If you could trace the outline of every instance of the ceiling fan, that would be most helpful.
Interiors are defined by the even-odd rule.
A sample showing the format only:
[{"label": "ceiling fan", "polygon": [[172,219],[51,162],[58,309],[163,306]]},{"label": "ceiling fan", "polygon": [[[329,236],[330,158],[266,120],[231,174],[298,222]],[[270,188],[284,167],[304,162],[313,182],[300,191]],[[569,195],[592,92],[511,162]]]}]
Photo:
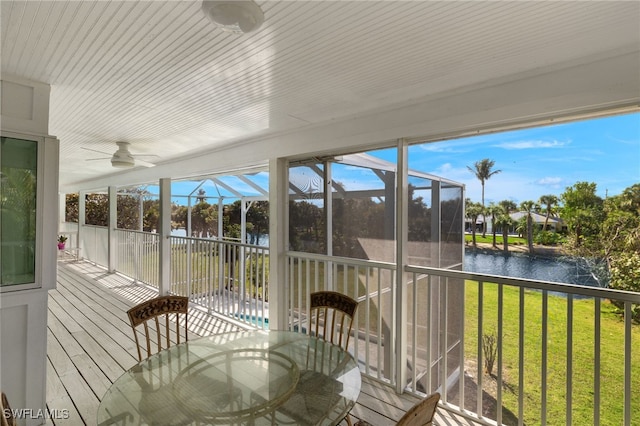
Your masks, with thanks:
[{"label": "ceiling fan", "polygon": [[[155,164],[142,160],[136,157],[149,156],[157,156],[155,155],[138,155],[132,154],[129,150],[130,142],[116,142],[118,148],[112,156],[88,159],[85,161],[92,161],[110,159],[113,167],[120,168],[131,168],[137,165],[148,167],[154,167]],[[82,147],[82,149],[107,155],[111,155],[109,153],[88,148]]]}]

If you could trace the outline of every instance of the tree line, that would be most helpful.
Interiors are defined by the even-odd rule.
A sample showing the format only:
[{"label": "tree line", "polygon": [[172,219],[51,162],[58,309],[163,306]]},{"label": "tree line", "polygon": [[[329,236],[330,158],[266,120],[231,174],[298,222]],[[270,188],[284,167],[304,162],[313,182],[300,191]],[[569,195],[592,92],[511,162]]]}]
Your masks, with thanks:
[{"label": "tree line", "polygon": [[[117,198],[117,229],[140,230],[147,232],[157,232],[159,225],[160,204],[158,199],[152,198],[142,190],[133,190],[128,195],[119,194]],[[191,216],[191,235],[195,237],[204,238],[218,237],[218,205],[209,203],[202,192],[192,207]],[[260,244],[260,239],[268,233],[268,201],[254,201],[247,213],[247,234],[249,238],[249,243]],[[85,223],[89,225],[102,226],[108,226],[109,208],[108,194],[91,193],[85,195]],[[223,234],[225,238],[239,239],[241,235],[241,201],[237,200],[232,203],[225,205],[223,211]],[[188,221],[188,207],[172,203],[171,208],[171,229],[186,229]],[[66,194],[65,222],[78,222],[78,194]],[[140,198],[142,198],[142,217],[141,219]],[[142,218],[142,229],[140,229],[140,222]]]}]

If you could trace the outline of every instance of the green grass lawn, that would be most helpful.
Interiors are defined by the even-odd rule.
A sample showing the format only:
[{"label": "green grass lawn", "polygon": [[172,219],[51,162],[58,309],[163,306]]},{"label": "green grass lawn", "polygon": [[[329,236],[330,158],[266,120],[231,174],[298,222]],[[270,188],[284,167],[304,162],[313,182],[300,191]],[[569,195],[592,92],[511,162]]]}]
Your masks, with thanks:
[{"label": "green grass lawn", "polygon": [[[594,424],[594,319],[595,303],[592,299],[573,300],[573,367],[572,414],[573,424],[579,425]],[[623,425],[624,339],[624,323],[611,303],[603,302],[601,306],[601,366],[600,370],[601,390],[601,406],[600,413],[602,425]],[[546,412],[548,425],[565,425],[566,407],[567,359],[567,299],[559,296],[548,296],[548,332],[547,399]],[[525,330],[524,335],[524,422],[528,425],[539,424],[541,415],[542,333],[542,292],[525,291],[524,307]],[[506,385],[503,391],[503,407],[518,415],[519,356],[518,339],[520,293],[518,289],[505,287],[504,291],[503,336],[503,379]],[[466,285],[465,328],[465,357],[475,359],[477,350],[478,284],[469,280]],[[632,330],[632,418],[640,419],[640,325],[634,323]],[[483,309],[485,334],[497,331],[497,285],[485,284]]]},{"label": "green grass lawn", "polygon": [[[507,240],[509,245],[526,245],[527,243],[526,239],[524,238],[513,236],[508,236]],[[488,234],[483,238],[481,233],[476,233],[476,243],[486,243],[493,244],[493,239],[492,234]],[[503,241],[502,235],[496,235],[496,243],[498,247],[502,247]],[[465,234],[465,242],[472,244],[472,234]]]},{"label": "green grass lawn", "polygon": [[[172,290],[178,294],[187,295],[187,269],[190,265],[191,293],[196,294],[212,291],[218,289],[221,274],[225,286],[231,275],[236,283],[240,278],[240,264],[238,259],[233,262],[220,262],[219,256],[213,251],[208,248],[204,250],[193,250],[188,257],[185,250],[179,249],[173,251],[171,258],[171,276]],[[135,258],[128,258],[120,259],[118,265],[119,270],[126,274],[127,273],[146,283],[157,287],[159,282],[158,265],[158,254],[154,252],[142,254],[142,260]],[[254,253],[247,255],[245,263],[246,268],[244,278],[246,291],[253,296],[262,294],[262,286],[268,287],[268,255],[263,258]],[[136,263],[146,266],[141,268],[135,268]]]}]

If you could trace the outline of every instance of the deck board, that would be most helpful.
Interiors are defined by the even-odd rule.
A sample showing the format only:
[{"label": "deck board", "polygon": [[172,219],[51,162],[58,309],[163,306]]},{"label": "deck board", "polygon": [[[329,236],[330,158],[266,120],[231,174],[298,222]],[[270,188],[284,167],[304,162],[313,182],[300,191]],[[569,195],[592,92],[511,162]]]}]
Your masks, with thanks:
[{"label": "deck board", "polygon": [[90,413],[96,413],[99,402],[99,398],[93,391],[83,376],[81,372],[73,362],[66,354],[61,344],[52,335],[48,335],[48,341],[49,365],[60,381],[60,383],[65,390],[81,417],[79,420],[84,424],[92,424],[90,417]]},{"label": "deck board", "polygon": [[91,345],[96,352],[104,351],[116,361],[122,368],[126,369],[134,365],[138,360],[131,356],[130,349],[136,349],[131,344],[129,348],[123,347],[120,342],[125,342],[129,340],[127,335],[115,327],[112,322],[106,321],[101,317],[97,317],[94,310],[85,305],[85,301],[80,299],[67,289],[60,289],[57,295],[53,296],[56,302],[76,319],[77,324],[81,327],[82,331],[73,332],[84,338],[83,332],[92,339]]},{"label": "deck board", "polygon": [[[82,418],[75,407],[74,401],[72,400],[50,361],[48,359],[47,366],[47,406],[50,410],[54,410],[61,413],[64,412],[68,413],[55,420],[55,425],[72,426],[82,424],[77,421]],[[54,421],[48,421],[46,425],[52,425]]]},{"label": "deck board", "polygon": [[[115,380],[137,362],[137,354],[126,312],[132,306],[157,295],[156,291],[150,287],[134,283],[129,279],[117,274],[111,274],[89,262],[70,262],[61,260],[58,264],[58,289],[50,291],[48,319],[47,405],[50,410],[68,410],[69,418],[51,420],[46,424],[68,426],[83,425],[96,426],[96,414],[100,399]],[[418,399],[414,396],[405,394],[398,395],[386,385],[373,379],[363,378],[363,384],[358,402],[351,412],[352,420],[364,419],[374,425],[381,426],[393,425]],[[239,330],[239,325],[224,318],[209,314],[202,308],[191,306],[189,310],[189,324],[190,338]],[[435,424],[449,426],[478,424],[439,408]]]}]

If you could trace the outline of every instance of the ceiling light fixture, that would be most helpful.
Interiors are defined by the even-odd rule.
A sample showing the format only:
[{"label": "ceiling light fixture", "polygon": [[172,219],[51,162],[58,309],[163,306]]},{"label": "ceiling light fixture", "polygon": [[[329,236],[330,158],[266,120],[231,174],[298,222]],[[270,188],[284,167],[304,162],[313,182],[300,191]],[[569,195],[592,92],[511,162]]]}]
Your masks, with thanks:
[{"label": "ceiling light fixture", "polygon": [[205,0],[202,4],[202,11],[214,24],[224,31],[235,33],[248,33],[254,31],[260,27],[264,20],[264,14],[258,5],[253,1],[219,1]]},{"label": "ceiling light fixture", "polygon": [[135,163],[134,158],[128,149],[129,143],[127,142],[115,142],[119,147],[117,151],[113,155],[111,159],[111,163],[113,167],[120,168],[129,168],[134,167]]}]

